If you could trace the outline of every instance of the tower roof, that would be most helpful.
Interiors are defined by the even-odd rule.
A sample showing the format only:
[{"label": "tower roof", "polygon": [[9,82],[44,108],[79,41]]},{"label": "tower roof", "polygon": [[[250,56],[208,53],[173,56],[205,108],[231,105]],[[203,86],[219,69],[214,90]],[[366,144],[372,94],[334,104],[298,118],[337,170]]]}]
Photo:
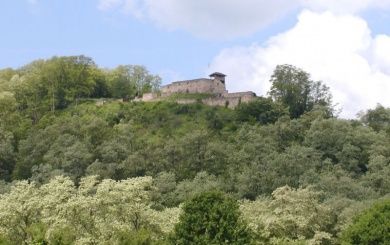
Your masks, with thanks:
[{"label": "tower roof", "polygon": [[209,75],[211,77],[226,77],[226,75],[222,73],[218,72],[215,72]]}]

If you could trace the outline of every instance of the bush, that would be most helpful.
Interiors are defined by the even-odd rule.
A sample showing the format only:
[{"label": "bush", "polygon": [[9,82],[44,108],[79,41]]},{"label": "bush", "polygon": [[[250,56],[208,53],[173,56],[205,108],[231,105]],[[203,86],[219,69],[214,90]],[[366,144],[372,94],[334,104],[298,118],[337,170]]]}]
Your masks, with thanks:
[{"label": "bush", "polygon": [[390,238],[390,199],[389,199],[376,204],[371,208],[356,217],[353,223],[344,233],[342,237],[342,244],[374,244],[378,245],[383,244],[389,244]]},{"label": "bush", "polygon": [[184,204],[183,213],[180,217],[180,221],[175,227],[175,233],[172,238],[173,244],[195,244],[199,245],[218,244],[250,244],[251,236],[245,224],[240,219],[240,214],[237,202],[231,198],[225,196],[219,192],[206,192],[196,196],[191,200]]}]

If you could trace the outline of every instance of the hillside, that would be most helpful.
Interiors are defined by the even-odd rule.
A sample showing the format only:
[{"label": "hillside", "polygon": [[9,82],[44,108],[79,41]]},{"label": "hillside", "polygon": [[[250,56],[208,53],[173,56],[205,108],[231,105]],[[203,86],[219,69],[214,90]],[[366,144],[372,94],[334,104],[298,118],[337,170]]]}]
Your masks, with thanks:
[{"label": "hillside", "polygon": [[[269,97],[241,104],[234,110],[223,107],[211,107],[200,103],[178,104],[173,99],[157,102],[118,102],[117,98],[131,98],[158,88],[159,78],[136,66],[121,67],[111,70],[100,69],[90,60],[83,58],[59,57],[44,61],[37,61],[18,70],[0,70],[0,226],[0,243],[9,244],[35,243],[44,244],[94,244],[98,243],[115,244],[190,244],[178,238],[184,223],[183,206],[210,190],[220,194],[205,197],[228,202],[232,210],[239,206],[238,214],[246,228],[245,237],[255,244],[338,244],[349,239],[347,231],[355,221],[354,217],[374,204],[390,199],[390,109],[381,106],[364,112],[358,120],[344,120],[334,115],[329,92],[320,82],[312,81],[307,73],[306,80],[288,82],[279,79],[284,72],[302,75],[303,71],[291,66],[279,66],[271,80],[273,86]],[[319,88],[323,93],[307,97],[302,105],[302,94],[283,97],[280,92],[287,86]],[[131,71],[143,72],[144,81],[135,80]],[[97,106],[95,99],[105,97],[106,103]],[[202,239],[205,245],[211,241]]]}]

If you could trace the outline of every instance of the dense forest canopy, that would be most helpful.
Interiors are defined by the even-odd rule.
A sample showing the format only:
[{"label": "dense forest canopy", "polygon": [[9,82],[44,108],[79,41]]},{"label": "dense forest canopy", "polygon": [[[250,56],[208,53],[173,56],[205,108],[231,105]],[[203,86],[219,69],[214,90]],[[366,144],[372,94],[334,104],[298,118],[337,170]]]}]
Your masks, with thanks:
[{"label": "dense forest canopy", "polygon": [[[362,238],[368,244],[387,244],[382,235],[389,231],[389,214],[390,172],[390,109],[380,105],[361,113],[356,120],[337,119],[329,90],[321,81],[313,81],[308,73],[291,65],[279,65],[270,80],[272,87],[268,97],[261,97],[234,110],[222,107],[211,107],[201,104],[178,104],[171,100],[147,103],[130,101],[146,92],[158,91],[162,80],[142,66],[128,65],[110,69],[101,69],[88,57],[74,56],[35,61],[21,68],[0,70],[0,244],[205,244],[359,244]],[[384,220],[375,234],[363,236],[372,213]],[[210,219],[201,221],[195,211],[210,214]],[[195,233],[188,228],[188,222],[200,225]],[[213,230],[220,220],[226,221],[220,230]],[[100,106],[95,102],[103,97],[108,102]]]}]

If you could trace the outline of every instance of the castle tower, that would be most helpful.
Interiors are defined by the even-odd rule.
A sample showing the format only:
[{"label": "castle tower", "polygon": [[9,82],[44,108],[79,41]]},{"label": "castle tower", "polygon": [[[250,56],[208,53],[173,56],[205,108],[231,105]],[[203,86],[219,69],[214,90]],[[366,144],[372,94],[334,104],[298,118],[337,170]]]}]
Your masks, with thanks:
[{"label": "castle tower", "polygon": [[226,75],[222,73],[218,72],[215,72],[211,74],[208,76],[212,78],[220,81],[224,84],[225,84],[225,79]]}]

